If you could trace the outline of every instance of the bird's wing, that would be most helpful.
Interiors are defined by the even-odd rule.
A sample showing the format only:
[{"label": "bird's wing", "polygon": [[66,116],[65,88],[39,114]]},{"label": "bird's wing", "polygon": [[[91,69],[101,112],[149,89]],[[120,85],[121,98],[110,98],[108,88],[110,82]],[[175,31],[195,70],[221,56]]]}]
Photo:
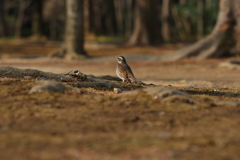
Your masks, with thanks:
[{"label": "bird's wing", "polygon": [[128,65],[126,65],[127,69],[128,78],[134,81],[136,81],[136,79],[131,69]]},{"label": "bird's wing", "polygon": [[128,75],[127,71],[122,67],[124,66],[118,65],[119,69],[119,72],[121,76],[127,79],[128,79]]}]

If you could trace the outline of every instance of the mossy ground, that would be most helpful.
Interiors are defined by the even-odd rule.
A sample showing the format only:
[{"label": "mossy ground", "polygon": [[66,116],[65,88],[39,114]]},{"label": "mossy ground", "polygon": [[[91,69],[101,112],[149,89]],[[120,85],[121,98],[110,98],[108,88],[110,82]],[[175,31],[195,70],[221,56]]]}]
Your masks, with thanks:
[{"label": "mossy ground", "polygon": [[[178,87],[172,87],[178,90],[184,90],[193,95],[188,96],[199,102],[194,104],[185,102],[180,100],[167,101],[149,96],[142,92],[137,95],[127,96],[117,96],[112,92],[108,91],[105,95],[97,93],[79,93],[72,90],[61,93],[39,92],[41,93],[28,94],[30,88],[35,85],[35,82],[18,80],[5,80],[1,79],[0,83],[1,87],[0,94],[1,103],[0,112],[1,121],[0,122],[0,153],[1,159],[11,160],[32,159],[121,159],[196,159],[207,159],[211,160],[228,159],[239,159],[240,153],[239,151],[240,145],[239,123],[240,108],[237,104],[228,103],[220,104],[216,103],[217,99],[225,100],[239,101],[236,94],[232,94],[229,100],[229,92],[236,92],[236,89],[232,90],[224,90],[218,91],[214,88],[204,88],[202,89]],[[95,91],[91,88],[91,92]],[[213,95],[215,99],[211,98]]]}]

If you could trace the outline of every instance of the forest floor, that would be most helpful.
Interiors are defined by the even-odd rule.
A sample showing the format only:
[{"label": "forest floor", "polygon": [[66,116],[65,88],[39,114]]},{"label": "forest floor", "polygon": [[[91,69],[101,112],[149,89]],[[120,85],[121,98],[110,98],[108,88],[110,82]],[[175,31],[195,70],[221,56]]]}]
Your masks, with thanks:
[{"label": "forest floor", "polygon": [[[39,43],[17,41],[5,42],[0,40],[0,65],[21,68],[30,68],[48,72],[61,73],[76,69],[86,74],[99,75],[110,75],[115,76],[116,55],[124,55],[137,78],[146,83],[179,91],[187,94],[163,97],[153,96],[143,91],[138,91],[136,95],[129,91],[117,94],[110,90],[102,91],[89,88],[81,90],[86,92],[67,91],[63,93],[42,92],[29,94],[29,89],[39,83],[32,80],[0,77],[0,154],[1,160],[33,160],[37,159],[46,160],[58,159],[105,160],[136,160],[156,160],[160,159],[169,160],[175,159],[184,160],[194,160],[198,159],[213,160],[239,160],[240,154],[240,67],[224,65],[229,59],[213,59],[200,61],[187,59],[174,62],[163,62],[156,59],[158,55],[170,53],[183,46],[181,44],[173,45],[165,45],[157,47],[127,47],[111,44],[87,43],[86,49],[93,58],[82,61],[67,61],[49,58],[48,55],[58,49],[60,44],[55,42]],[[237,57],[231,60],[239,60]]]}]

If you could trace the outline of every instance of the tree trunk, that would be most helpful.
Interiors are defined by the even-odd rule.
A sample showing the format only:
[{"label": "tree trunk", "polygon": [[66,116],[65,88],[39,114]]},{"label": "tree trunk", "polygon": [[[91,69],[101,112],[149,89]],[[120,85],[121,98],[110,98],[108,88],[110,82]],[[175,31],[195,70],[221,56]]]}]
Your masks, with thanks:
[{"label": "tree trunk", "polygon": [[88,0],[88,19],[89,17],[88,24],[89,22],[88,27],[89,32],[95,33],[94,32],[95,30],[94,25],[95,27],[94,18],[94,13],[93,2],[94,4],[93,0]]},{"label": "tree trunk", "polygon": [[171,7],[171,0],[163,0],[162,3],[162,34],[163,40],[164,42],[168,42],[171,41],[171,26],[170,22],[171,14],[170,9],[171,9],[170,5]]},{"label": "tree trunk", "polygon": [[22,27],[24,19],[24,16],[26,8],[28,8],[32,2],[33,1],[20,1],[20,5],[18,13],[18,17],[16,22],[15,33],[15,37],[20,38],[21,38],[22,32]]},{"label": "tree trunk", "polygon": [[21,31],[24,17],[25,5],[26,2],[24,1],[20,1],[20,5],[18,13],[18,17],[16,22],[15,33],[15,37],[20,38],[21,36]]},{"label": "tree trunk", "polygon": [[103,29],[102,25],[103,26],[101,21],[102,17],[101,19],[102,15],[102,10],[99,8],[103,6],[102,4],[102,0],[90,0],[92,8],[93,9],[92,12],[93,13],[92,16],[92,24],[93,24],[95,25],[91,26],[91,30],[92,28],[93,30],[94,31],[96,35],[101,35],[99,34],[103,33]]},{"label": "tree trunk", "polygon": [[[235,46],[236,42],[239,44],[240,26],[239,10],[240,2],[239,0],[220,0],[219,4],[220,8],[217,20],[217,22],[211,34],[205,38],[200,40],[192,45],[188,46],[173,53],[162,57],[164,61],[165,60],[175,60],[184,58],[193,57],[197,59],[216,58],[224,56],[229,56],[233,47]],[[236,34],[238,38],[234,39],[233,34],[234,36],[234,28]],[[235,23],[237,23],[236,27]]]},{"label": "tree trunk", "polygon": [[133,10],[133,0],[114,0],[114,3],[116,12],[116,16],[117,22],[118,32],[120,35],[124,35],[125,37],[129,37],[131,34],[132,26],[133,16],[132,18]]},{"label": "tree trunk", "polygon": [[114,1],[112,0],[107,0],[109,1],[104,0],[107,2],[108,6],[108,11],[106,16],[103,17],[109,17],[107,18],[106,19],[106,28],[108,32],[108,34],[115,35],[117,34],[118,30],[116,16],[114,4]]},{"label": "tree trunk", "polygon": [[135,12],[134,29],[132,35],[127,43],[129,45],[153,45],[158,43],[159,41],[159,34],[157,33],[159,29],[158,25],[157,6],[157,1],[155,0],[136,0],[135,8]]},{"label": "tree trunk", "polygon": [[40,38],[43,34],[43,29],[42,25],[43,27],[42,13],[43,1],[41,0],[35,0],[33,1],[34,5],[33,19],[32,26],[32,34],[34,35],[31,35],[35,38]]},{"label": "tree trunk", "polygon": [[235,48],[232,51],[235,53],[233,54],[238,54],[239,56],[240,52],[240,4],[239,0],[233,0],[233,3],[234,15],[236,23],[236,28],[235,26],[234,31],[236,34],[235,33],[234,38],[236,42]]},{"label": "tree trunk", "polygon": [[125,36],[130,36],[131,34],[131,33],[133,26],[133,3],[134,5],[133,0],[126,0],[125,4],[126,4],[125,8],[126,7],[124,15],[125,22],[124,24],[124,28]]},{"label": "tree trunk", "polygon": [[188,34],[186,29],[184,25],[184,21],[182,17],[181,13],[175,4],[174,6],[173,4],[172,11],[172,17],[174,21],[175,24],[174,28],[175,27],[174,29],[175,33],[174,33],[176,38],[178,38],[182,40],[186,39],[184,40],[186,40],[189,34]]},{"label": "tree trunk", "polygon": [[0,21],[2,28],[1,35],[6,37],[9,36],[8,24],[7,23],[6,18],[5,20],[6,16],[5,18],[4,3],[6,1],[2,0],[0,2]]},{"label": "tree trunk", "polygon": [[85,36],[87,39],[88,40],[96,40],[95,27],[95,21],[94,8],[93,4],[94,4],[93,0],[85,0],[84,3],[84,30]]},{"label": "tree trunk", "polygon": [[51,16],[51,21],[49,22],[50,24],[50,29],[49,27],[50,35],[50,39],[53,40],[57,40],[58,38],[58,34],[57,36],[58,32],[57,34],[58,25],[57,20],[57,16],[56,14],[54,18],[54,15],[52,18]]},{"label": "tree trunk", "polygon": [[199,17],[197,21],[197,22],[198,38],[202,38],[204,35],[204,25],[205,13],[204,15],[205,7],[205,0],[201,0],[199,1],[198,2],[198,13]]},{"label": "tree trunk", "polygon": [[66,3],[66,10],[67,14],[66,21],[66,29],[64,47],[65,53],[64,55],[66,59],[81,59],[86,58],[87,55],[84,49],[84,24],[83,13],[84,15],[83,6],[83,0],[67,0]]}]

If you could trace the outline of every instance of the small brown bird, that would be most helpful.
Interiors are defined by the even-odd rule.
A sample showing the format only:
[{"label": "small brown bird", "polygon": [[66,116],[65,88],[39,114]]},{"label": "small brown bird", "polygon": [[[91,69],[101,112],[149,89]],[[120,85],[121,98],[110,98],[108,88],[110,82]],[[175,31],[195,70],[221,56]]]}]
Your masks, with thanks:
[{"label": "small brown bird", "polygon": [[124,81],[131,83],[131,82],[135,82],[136,80],[136,79],[131,69],[128,65],[125,58],[123,56],[119,56],[117,59],[118,64],[116,68],[116,72],[119,78],[122,79],[123,82],[126,82]]},{"label": "small brown bird", "polygon": [[127,63],[125,58],[123,56],[119,56],[117,59],[118,64],[117,65],[116,69],[116,73],[120,79],[122,79],[123,82],[125,82],[125,81],[130,83],[133,82],[137,83],[138,84],[145,85],[144,83],[136,79],[131,69]]}]

